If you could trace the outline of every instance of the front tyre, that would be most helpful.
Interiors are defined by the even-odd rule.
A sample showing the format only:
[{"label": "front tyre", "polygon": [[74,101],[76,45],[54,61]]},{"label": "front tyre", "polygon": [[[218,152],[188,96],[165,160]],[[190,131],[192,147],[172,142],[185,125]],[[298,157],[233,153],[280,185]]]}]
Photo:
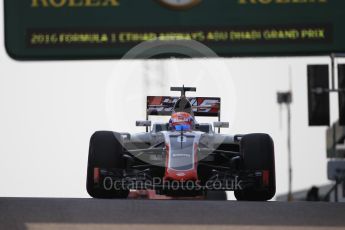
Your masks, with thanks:
[{"label": "front tyre", "polygon": [[244,201],[266,201],[272,199],[274,196],[276,191],[275,172],[274,145],[272,138],[267,134],[250,134],[242,137],[240,144],[240,151],[243,158],[243,169],[249,171],[257,171],[266,172],[266,177],[268,174],[268,183],[264,186],[249,187],[242,190],[235,190],[234,194],[237,200]]},{"label": "front tyre", "polygon": [[94,175],[97,173],[97,169],[116,169],[121,170],[125,169],[125,164],[123,156],[123,148],[121,142],[122,138],[120,134],[118,133],[107,131],[100,131],[93,134],[90,141],[89,154],[88,160],[87,175],[87,181],[86,185],[88,194],[94,198],[113,198],[118,199],[123,198],[127,198],[130,190],[117,190],[114,188],[108,190],[104,188],[101,183],[97,185],[95,183],[95,178],[99,177],[99,175]]}]

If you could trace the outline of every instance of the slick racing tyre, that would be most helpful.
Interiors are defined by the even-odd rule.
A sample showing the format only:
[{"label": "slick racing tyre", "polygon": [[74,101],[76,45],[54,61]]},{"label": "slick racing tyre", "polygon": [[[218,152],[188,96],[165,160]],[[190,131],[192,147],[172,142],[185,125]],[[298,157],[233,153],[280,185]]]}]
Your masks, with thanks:
[{"label": "slick racing tyre", "polygon": [[244,188],[243,190],[235,190],[234,194],[237,200],[244,201],[266,201],[271,199],[274,197],[276,189],[275,176],[274,144],[272,139],[269,135],[265,134],[250,134],[242,137],[240,144],[240,150],[243,160],[243,169],[249,171],[266,171],[266,176],[269,176],[265,186],[256,187],[258,186]]},{"label": "slick racing tyre", "polygon": [[[106,131],[101,131],[93,134],[90,141],[89,155],[88,157],[87,180],[87,191],[90,196],[94,198],[127,198],[130,190],[119,190],[114,187],[110,189],[105,187],[102,181],[94,181],[100,178],[99,172],[96,171],[99,169],[117,169],[120,171],[125,168],[125,163],[123,157],[123,152],[121,142],[122,139],[120,134],[112,132]],[[96,172],[99,175],[95,175]]]}]

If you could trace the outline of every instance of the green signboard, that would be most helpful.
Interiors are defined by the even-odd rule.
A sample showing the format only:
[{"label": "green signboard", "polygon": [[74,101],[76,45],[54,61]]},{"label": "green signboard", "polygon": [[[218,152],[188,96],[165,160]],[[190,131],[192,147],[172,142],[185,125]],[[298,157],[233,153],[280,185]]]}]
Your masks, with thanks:
[{"label": "green signboard", "polygon": [[130,49],[143,42],[149,43],[160,42],[189,41],[194,40],[211,48],[217,55],[225,57],[238,56],[271,56],[294,55],[315,55],[328,54],[332,52],[345,52],[345,0],[339,0],[5,0],[5,41],[8,54],[15,59],[27,60],[40,59],[87,59],[122,58]]}]

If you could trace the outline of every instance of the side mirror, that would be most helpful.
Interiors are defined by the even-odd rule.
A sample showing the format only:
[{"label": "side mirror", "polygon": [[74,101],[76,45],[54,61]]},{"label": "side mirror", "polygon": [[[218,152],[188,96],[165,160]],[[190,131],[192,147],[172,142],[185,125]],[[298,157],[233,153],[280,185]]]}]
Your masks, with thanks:
[{"label": "side mirror", "polygon": [[217,122],[213,122],[214,132],[216,132],[216,128],[218,128],[218,133],[220,133],[220,129],[223,128],[228,128],[230,127],[229,122],[223,122],[219,121]]},{"label": "side mirror", "polygon": [[144,121],[136,121],[136,126],[139,127],[151,127],[151,121],[146,120]]},{"label": "side mirror", "polygon": [[229,128],[229,122],[214,122],[213,124],[215,128]]}]

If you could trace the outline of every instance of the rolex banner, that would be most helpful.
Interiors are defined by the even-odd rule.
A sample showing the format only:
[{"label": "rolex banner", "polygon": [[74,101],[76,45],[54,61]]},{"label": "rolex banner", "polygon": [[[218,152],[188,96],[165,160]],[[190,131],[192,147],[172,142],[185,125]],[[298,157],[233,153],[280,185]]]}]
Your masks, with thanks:
[{"label": "rolex banner", "polygon": [[5,0],[5,43],[8,54],[14,59],[27,60],[76,59],[100,59],[111,58],[116,59],[123,58],[125,54],[135,46],[144,43],[186,41],[196,41],[212,49],[217,55],[225,57],[238,56],[260,56],[315,55],[328,54],[332,52],[345,52],[345,0],[340,0]]}]

